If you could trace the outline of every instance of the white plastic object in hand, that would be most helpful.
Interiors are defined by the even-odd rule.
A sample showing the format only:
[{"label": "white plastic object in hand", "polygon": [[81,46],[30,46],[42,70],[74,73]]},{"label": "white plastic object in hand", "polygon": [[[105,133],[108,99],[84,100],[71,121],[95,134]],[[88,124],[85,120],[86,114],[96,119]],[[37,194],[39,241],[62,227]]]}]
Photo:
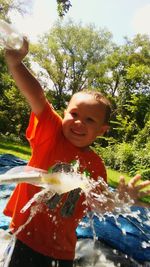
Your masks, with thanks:
[{"label": "white plastic object in hand", "polygon": [[8,49],[11,49],[18,50],[22,47],[23,43],[23,37],[12,25],[8,23],[3,20],[0,20],[0,47]]},{"label": "white plastic object in hand", "polygon": [[5,173],[0,175],[0,184],[23,183],[21,182],[24,182],[34,184],[41,184],[46,187],[48,186],[48,188],[54,192],[60,193],[64,193],[73,190],[77,188],[81,188],[84,192],[88,192],[91,187],[91,185],[88,180],[84,175],[73,172],[71,173],[60,172],[52,173],[48,173],[48,172],[41,169],[40,169],[24,165],[26,166],[18,166],[13,168],[9,170]]}]

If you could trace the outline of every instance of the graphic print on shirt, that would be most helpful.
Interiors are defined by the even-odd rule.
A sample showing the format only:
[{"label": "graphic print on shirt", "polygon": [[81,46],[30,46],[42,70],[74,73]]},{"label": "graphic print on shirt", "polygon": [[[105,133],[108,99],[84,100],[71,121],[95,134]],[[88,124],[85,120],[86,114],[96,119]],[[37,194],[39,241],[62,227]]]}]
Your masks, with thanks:
[{"label": "graphic print on shirt", "polygon": [[[63,206],[61,207],[60,212],[62,217],[68,217],[73,215],[77,202],[80,196],[81,189],[79,188],[74,190],[73,190],[69,192],[66,200]],[[63,197],[63,193],[62,195],[60,195],[56,193],[51,199],[46,202],[46,206],[47,205],[49,209],[53,210],[54,209],[59,205],[61,205],[61,201]]]},{"label": "graphic print on shirt", "polygon": [[[61,206],[60,212],[62,217],[68,217],[73,215],[76,205],[80,196],[81,191],[82,191],[80,187],[69,192],[66,200],[62,207]],[[60,172],[66,172],[79,171],[80,165],[79,160],[74,160],[70,162],[72,163],[64,163],[59,162],[54,165],[55,166],[50,167],[48,171],[49,173]],[[48,208],[53,210],[54,209],[60,205],[64,194],[60,195],[56,193],[51,199],[46,202],[46,204],[48,207]],[[88,170],[84,170],[83,173],[88,179],[90,176],[90,174]]]},{"label": "graphic print on shirt", "polygon": [[60,195],[56,193],[53,197],[46,202],[46,206],[47,205],[49,209],[55,209],[56,207],[60,202],[62,198],[62,195]]},{"label": "graphic print on shirt", "polygon": [[71,193],[70,191],[66,201],[65,202],[61,210],[61,213],[62,217],[68,217],[73,215],[75,208],[75,207],[80,196],[81,189],[79,188],[74,190],[72,190]]}]

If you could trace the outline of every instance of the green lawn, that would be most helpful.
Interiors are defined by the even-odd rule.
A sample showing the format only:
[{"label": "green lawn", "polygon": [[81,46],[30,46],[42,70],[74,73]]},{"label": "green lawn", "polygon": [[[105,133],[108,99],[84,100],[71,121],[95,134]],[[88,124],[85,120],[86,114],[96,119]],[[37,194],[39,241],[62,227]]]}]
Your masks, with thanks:
[{"label": "green lawn", "polygon": [[132,178],[126,173],[118,172],[118,171],[107,168],[107,173],[109,186],[110,184],[112,187],[116,187],[118,184],[120,176],[122,175],[124,176],[126,181],[128,181]]},{"label": "green lawn", "polygon": [[30,147],[26,145],[24,145],[14,141],[9,141],[2,138],[0,138],[0,154],[12,154],[22,159],[28,160],[30,158],[31,152]]},{"label": "green lawn", "polygon": [[[108,183],[109,185],[113,187],[117,187],[119,180],[120,175],[123,175],[125,178],[126,182],[130,180],[132,177],[131,178],[128,174],[119,172],[111,169],[107,169]],[[140,199],[144,202],[146,202],[150,204],[150,196],[146,196]],[[150,186],[148,186],[144,189],[143,190],[143,191],[148,190],[146,189],[150,190]],[[139,183],[141,182],[140,180]]]}]

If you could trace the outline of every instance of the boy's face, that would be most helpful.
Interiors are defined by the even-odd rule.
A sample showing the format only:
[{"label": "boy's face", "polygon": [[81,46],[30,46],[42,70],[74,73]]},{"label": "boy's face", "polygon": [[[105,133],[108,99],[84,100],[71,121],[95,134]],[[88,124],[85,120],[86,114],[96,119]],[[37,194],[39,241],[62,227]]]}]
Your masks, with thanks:
[{"label": "boy's face", "polygon": [[83,93],[76,93],[72,98],[65,112],[64,118],[62,122],[63,132],[65,137],[74,145],[78,147],[85,148],[89,146],[96,138],[99,135],[103,135],[108,128],[108,125],[104,124],[105,114],[105,110],[104,106],[97,102],[92,95],[87,94]]}]

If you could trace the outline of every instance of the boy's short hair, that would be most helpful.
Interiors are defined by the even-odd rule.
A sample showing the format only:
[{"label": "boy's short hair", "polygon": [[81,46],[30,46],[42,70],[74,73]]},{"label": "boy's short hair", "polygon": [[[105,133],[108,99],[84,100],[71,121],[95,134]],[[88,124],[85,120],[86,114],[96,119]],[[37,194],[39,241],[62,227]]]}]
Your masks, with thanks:
[{"label": "boy's short hair", "polygon": [[83,93],[88,94],[94,97],[97,102],[101,104],[105,107],[105,116],[104,123],[108,124],[110,119],[111,113],[111,104],[109,100],[99,91],[94,90],[90,89],[83,89],[83,90],[76,93],[74,94]]}]

